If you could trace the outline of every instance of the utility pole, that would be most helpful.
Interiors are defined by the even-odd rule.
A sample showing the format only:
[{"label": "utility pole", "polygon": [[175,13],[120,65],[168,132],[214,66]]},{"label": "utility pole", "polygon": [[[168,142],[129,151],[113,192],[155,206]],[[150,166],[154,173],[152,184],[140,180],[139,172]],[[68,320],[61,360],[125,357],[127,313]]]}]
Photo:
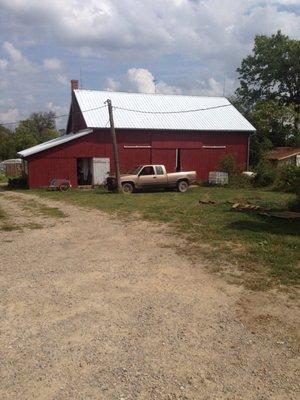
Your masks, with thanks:
[{"label": "utility pole", "polygon": [[122,189],[120,177],[120,173],[119,158],[117,144],[115,129],[114,125],[113,114],[112,103],[110,99],[109,98],[106,102],[108,106],[109,118],[110,124],[110,128],[112,139],[113,148],[114,156],[114,161],[116,174],[117,188],[117,192],[120,193]]}]

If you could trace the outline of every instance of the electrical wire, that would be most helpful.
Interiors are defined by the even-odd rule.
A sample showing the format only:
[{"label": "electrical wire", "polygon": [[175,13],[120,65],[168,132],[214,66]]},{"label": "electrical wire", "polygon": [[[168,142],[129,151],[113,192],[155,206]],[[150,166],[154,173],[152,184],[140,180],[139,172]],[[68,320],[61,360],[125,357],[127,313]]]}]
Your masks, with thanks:
[{"label": "electrical wire", "polygon": [[[125,108],[123,107],[113,106],[113,109],[131,112],[147,114],[159,115],[177,114],[181,114],[195,112],[211,110],[221,108],[228,107],[232,105],[230,104],[224,104],[226,105],[222,105],[204,108],[192,109],[187,110],[169,111],[152,111],[140,110]],[[106,105],[105,105],[97,107],[86,110],[76,112],[73,114],[79,114],[92,111],[101,109],[107,107]],[[2,123],[0,123],[1,126],[10,125],[14,125],[18,124],[22,122],[22,120],[19,120],[21,121]],[[56,119],[69,116],[69,114],[64,114],[56,116],[53,118]]]},{"label": "electrical wire", "polygon": [[[86,110],[75,112],[72,114],[79,114],[96,110],[101,109],[106,107],[108,106],[104,105],[98,107]],[[11,125],[19,124],[20,123],[24,121],[25,120],[21,120],[14,122],[0,123],[0,126]],[[56,119],[64,117],[68,117],[70,115],[68,114],[62,114],[54,117],[54,119]]]},{"label": "electrical wire", "polygon": [[152,111],[138,110],[123,108],[124,107],[113,106],[114,109],[117,109],[132,112],[148,114],[177,114],[194,112],[203,111],[221,108],[225,107],[232,106],[232,104],[225,104],[227,105],[222,105],[204,108],[192,109],[187,110],[169,111]]}]

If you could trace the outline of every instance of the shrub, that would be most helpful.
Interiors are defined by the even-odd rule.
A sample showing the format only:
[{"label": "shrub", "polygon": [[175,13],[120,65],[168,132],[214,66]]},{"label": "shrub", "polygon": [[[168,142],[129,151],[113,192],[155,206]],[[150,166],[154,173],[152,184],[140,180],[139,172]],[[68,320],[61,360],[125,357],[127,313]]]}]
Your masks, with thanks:
[{"label": "shrub", "polygon": [[278,169],[278,173],[275,181],[274,188],[274,189],[287,192],[294,193],[300,196],[300,166],[289,165],[285,165],[279,168]]},{"label": "shrub", "polygon": [[260,186],[264,187],[268,186],[273,185],[274,182],[276,178],[277,172],[275,167],[268,161],[264,159],[262,159],[258,164],[255,170],[256,174],[257,174],[255,177],[253,182],[255,186]]},{"label": "shrub", "polygon": [[223,172],[227,172],[228,176],[229,186],[235,188],[246,188],[250,186],[252,182],[252,178],[242,175],[240,169],[237,167],[235,157],[233,154],[228,154],[224,156],[220,160],[219,164],[220,170]]},{"label": "shrub", "polygon": [[27,188],[27,181],[26,177],[20,177],[16,178],[10,178],[8,181],[8,186],[12,188]]},{"label": "shrub", "polygon": [[289,201],[288,205],[288,209],[291,211],[295,212],[299,212],[300,214],[300,196],[297,196],[297,197]]},{"label": "shrub", "polygon": [[239,172],[237,167],[236,164],[235,158],[233,154],[227,154],[220,159],[219,166],[222,172],[227,172],[229,176],[235,174]]}]

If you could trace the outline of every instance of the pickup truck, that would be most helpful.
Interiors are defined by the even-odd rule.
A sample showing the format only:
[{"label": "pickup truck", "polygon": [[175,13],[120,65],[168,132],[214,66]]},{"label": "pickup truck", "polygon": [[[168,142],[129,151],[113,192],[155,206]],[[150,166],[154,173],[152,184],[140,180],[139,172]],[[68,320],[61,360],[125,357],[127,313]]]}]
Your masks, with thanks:
[{"label": "pickup truck", "polygon": [[[190,184],[196,181],[196,172],[194,171],[183,172],[167,173],[164,165],[140,165],[127,172],[126,174],[121,174],[121,182],[123,193],[131,193],[136,190],[171,189],[176,189],[180,192],[186,192]],[[106,179],[106,184],[109,191],[114,191],[117,186],[116,177],[112,175]]]}]

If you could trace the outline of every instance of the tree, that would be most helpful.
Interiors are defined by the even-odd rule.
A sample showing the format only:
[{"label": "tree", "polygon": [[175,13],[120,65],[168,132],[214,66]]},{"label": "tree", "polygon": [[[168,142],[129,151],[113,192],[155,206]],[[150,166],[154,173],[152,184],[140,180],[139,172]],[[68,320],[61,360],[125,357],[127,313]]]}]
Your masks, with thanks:
[{"label": "tree", "polygon": [[292,39],[278,31],[277,33],[271,36],[261,35],[256,36],[253,50],[253,54],[249,55],[242,61],[241,66],[237,71],[239,75],[240,85],[236,92],[239,101],[249,110],[259,101],[266,100],[272,100],[276,101],[280,104],[293,107],[295,112],[294,119],[294,128],[299,130],[300,98],[300,41]]},{"label": "tree", "polygon": [[31,114],[28,120],[31,126],[34,131],[36,139],[40,143],[58,136],[58,134],[56,131],[55,116],[55,112],[49,111],[51,112],[37,112]]},{"label": "tree", "polygon": [[15,156],[15,147],[13,135],[12,131],[11,131],[3,126],[0,125],[0,161],[3,160],[7,159],[12,158]]},{"label": "tree", "polygon": [[37,112],[31,114],[29,118],[21,122],[16,129],[15,134],[15,143],[16,151],[20,151],[51,139],[55,138],[59,136],[59,134],[56,130],[55,121],[55,114],[52,112]]},{"label": "tree", "polygon": [[265,101],[258,101],[251,110],[250,117],[251,121],[256,128],[259,134],[263,135],[269,139],[273,146],[296,146],[299,141],[299,130],[295,129],[294,125],[295,115],[296,113],[292,105],[283,105],[275,100],[269,100]]}]

